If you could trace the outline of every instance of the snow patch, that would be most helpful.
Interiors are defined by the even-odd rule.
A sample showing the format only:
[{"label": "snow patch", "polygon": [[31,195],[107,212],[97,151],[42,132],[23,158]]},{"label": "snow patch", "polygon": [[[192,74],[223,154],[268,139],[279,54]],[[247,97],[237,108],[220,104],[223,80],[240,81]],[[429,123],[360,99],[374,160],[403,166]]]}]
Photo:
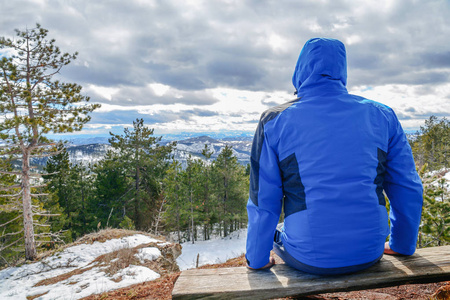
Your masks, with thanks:
[{"label": "snow patch", "polygon": [[226,262],[229,259],[237,257],[245,253],[245,249],[247,233],[247,229],[242,229],[232,233],[228,236],[222,239],[202,241],[198,241],[193,244],[190,242],[182,243],[182,254],[177,259],[177,263],[181,270],[184,270],[196,267],[197,255],[199,256],[199,266],[210,264],[214,264]]},{"label": "snow patch", "polygon": [[143,262],[144,264],[145,260],[151,261],[157,259],[160,255],[161,257],[161,253],[159,249],[155,247],[151,247],[149,248],[141,248],[135,256],[139,259],[142,264]]},{"label": "snow patch", "polygon": [[131,265],[128,267],[123,269],[112,277],[116,280],[121,278],[120,284],[124,287],[134,284],[154,280],[160,277],[160,275],[152,270],[142,266],[137,266]]}]

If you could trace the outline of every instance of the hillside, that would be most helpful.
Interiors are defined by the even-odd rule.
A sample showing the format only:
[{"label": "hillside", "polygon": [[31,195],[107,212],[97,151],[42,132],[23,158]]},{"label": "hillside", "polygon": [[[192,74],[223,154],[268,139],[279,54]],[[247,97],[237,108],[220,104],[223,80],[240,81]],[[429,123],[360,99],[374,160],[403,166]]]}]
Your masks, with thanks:
[{"label": "hillside", "polygon": [[[42,300],[51,299],[79,299],[96,294],[100,295],[116,290],[127,289],[138,284],[150,284],[160,287],[166,284],[171,285],[176,278],[179,266],[183,269],[214,263],[222,263],[232,258],[240,256],[244,252],[246,235],[246,230],[235,231],[226,238],[193,243],[185,243],[181,245],[167,242],[163,237],[156,237],[144,232],[115,229],[108,229],[83,236],[75,242],[60,249],[41,255],[36,262],[26,263],[20,266],[7,268],[0,271],[0,299],[38,299]],[[160,299],[167,299],[165,295]]]},{"label": "hillside", "polygon": [[79,299],[94,294],[102,293],[139,283],[152,281],[165,275],[179,270],[175,260],[181,253],[181,245],[166,242],[161,238],[155,237],[143,232],[130,231],[118,229],[107,229],[83,237],[74,243],[51,253],[41,256],[38,261],[4,269],[0,273],[0,299]]}]

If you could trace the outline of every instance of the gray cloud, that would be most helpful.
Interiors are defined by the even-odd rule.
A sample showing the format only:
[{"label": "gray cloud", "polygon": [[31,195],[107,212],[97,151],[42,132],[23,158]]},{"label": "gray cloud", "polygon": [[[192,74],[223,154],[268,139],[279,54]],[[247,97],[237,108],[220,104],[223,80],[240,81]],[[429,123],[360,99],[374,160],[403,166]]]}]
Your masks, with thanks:
[{"label": "gray cloud", "polygon": [[427,65],[431,67],[443,68],[450,67],[450,51],[446,51],[442,52],[432,52],[422,53],[421,57],[423,64]]},{"label": "gray cloud", "polygon": [[180,119],[188,121],[195,117],[208,117],[217,116],[220,114],[214,111],[201,109],[192,109],[179,112],[175,112],[168,110],[162,110],[157,113],[144,113],[133,110],[116,111],[106,112],[93,112],[92,117],[91,123],[96,124],[104,124],[108,125],[119,124],[130,124],[134,120],[142,118],[144,120],[145,124],[150,125],[158,123],[168,123],[173,122]]},{"label": "gray cloud", "polygon": [[116,104],[126,106],[144,105],[161,104],[177,104],[175,103],[193,105],[207,105],[216,103],[218,100],[207,93],[203,91],[192,91],[188,90],[165,94],[161,96],[157,96],[151,88],[147,86],[133,86],[131,87],[125,87],[121,88],[117,95],[113,96],[111,101],[107,101],[107,103]]}]

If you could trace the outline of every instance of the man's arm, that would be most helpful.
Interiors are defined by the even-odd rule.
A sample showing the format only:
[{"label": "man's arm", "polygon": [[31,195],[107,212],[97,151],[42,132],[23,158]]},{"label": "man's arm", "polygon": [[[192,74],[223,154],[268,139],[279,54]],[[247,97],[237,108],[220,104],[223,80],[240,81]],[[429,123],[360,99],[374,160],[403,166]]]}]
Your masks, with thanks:
[{"label": "man's arm", "polygon": [[421,181],[417,173],[410,145],[397,118],[393,112],[393,118],[390,133],[389,148],[387,153],[385,181],[383,185],[386,193],[390,201],[390,212],[391,232],[389,244],[390,248],[395,252],[406,255],[411,255],[415,252],[421,216],[423,200],[423,189]]},{"label": "man's arm", "polygon": [[247,264],[249,268],[258,269],[265,267],[269,267],[274,263],[270,258],[270,252],[273,247],[274,235],[281,211],[281,206],[283,194],[281,177],[278,165],[278,158],[269,144],[264,129],[264,124],[261,120],[255,135],[252,147],[250,185],[250,197],[247,204],[248,220],[248,229],[246,251]]}]

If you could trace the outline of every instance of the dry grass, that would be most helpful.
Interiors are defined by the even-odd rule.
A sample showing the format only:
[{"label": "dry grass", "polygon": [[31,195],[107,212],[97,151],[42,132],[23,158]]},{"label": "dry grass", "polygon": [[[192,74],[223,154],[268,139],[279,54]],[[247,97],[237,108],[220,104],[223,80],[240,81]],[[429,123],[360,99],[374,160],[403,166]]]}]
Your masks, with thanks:
[{"label": "dry grass", "polygon": [[161,236],[157,236],[141,231],[137,231],[122,229],[106,228],[108,229],[103,229],[97,232],[94,232],[83,236],[67,247],[82,244],[92,244],[95,242],[104,242],[108,240],[121,238],[134,235],[136,234],[140,234],[148,236],[165,242],[165,238]]},{"label": "dry grass", "polygon": [[137,248],[124,247],[124,248],[99,256],[92,262],[97,264],[98,266],[103,267],[102,269],[107,275],[112,276],[121,270],[133,264],[135,265],[139,265],[139,259],[134,255],[138,253]]},{"label": "dry grass", "polygon": [[[135,231],[123,229],[106,228],[99,231],[84,235],[75,241],[69,244],[64,245],[60,245],[53,249],[42,252],[38,254],[37,261],[38,261],[62,251],[67,248],[78,245],[83,244],[93,244],[94,242],[98,242],[102,243],[112,239],[117,239],[138,234],[142,234],[161,241],[166,241],[165,237],[161,236],[156,236],[146,232],[140,231]],[[17,266],[27,262],[23,258],[13,266]]]},{"label": "dry grass", "polygon": [[47,294],[48,292],[47,290],[47,292],[40,294],[39,294],[32,296],[27,296],[26,299],[28,300],[32,300],[40,297]]},{"label": "dry grass", "polygon": [[229,260],[224,263],[218,264],[211,264],[200,266],[199,269],[209,269],[222,268],[235,267],[239,267],[246,266],[246,260],[244,254],[243,254],[240,256]]},{"label": "dry grass", "polygon": [[[81,274],[95,267],[96,266],[91,266],[89,267],[76,269],[70,272],[69,272],[53,277],[42,280],[35,284],[33,287],[43,286],[46,285],[50,285],[66,280],[71,277],[75,275]],[[69,283],[72,284],[76,284],[74,283]]]},{"label": "dry grass", "polygon": [[171,292],[172,294],[173,287],[176,280],[180,274],[180,271],[175,273],[168,274],[156,280],[139,284],[133,285],[129,287],[107,292],[101,294],[93,295],[81,299],[84,300],[97,300],[108,299],[123,300],[127,299],[130,300],[141,299],[164,300],[172,299]]}]

